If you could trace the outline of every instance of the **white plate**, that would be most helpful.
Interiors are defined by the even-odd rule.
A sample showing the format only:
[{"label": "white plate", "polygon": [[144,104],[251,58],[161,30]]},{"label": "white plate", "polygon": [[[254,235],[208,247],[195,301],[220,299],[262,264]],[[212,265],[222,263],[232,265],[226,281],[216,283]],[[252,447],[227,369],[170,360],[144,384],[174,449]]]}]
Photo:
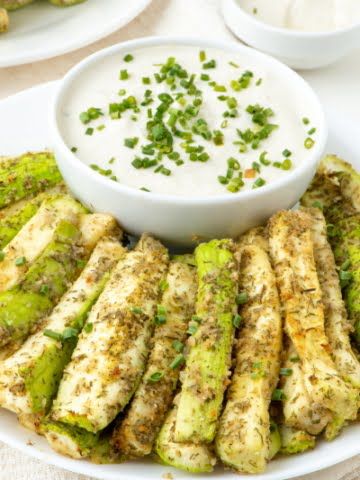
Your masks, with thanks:
[{"label": "white plate", "polygon": [[[44,439],[24,429],[18,424],[15,415],[0,409],[0,440],[34,457],[67,470],[105,480],[159,480],[165,472],[172,472],[175,479],[195,477],[185,473],[147,461],[129,462],[119,465],[93,465],[86,461],[72,460],[54,453],[49,447]],[[15,154],[30,150],[37,150],[52,147],[48,131],[48,106],[52,95],[56,87],[56,83],[49,83],[23,92],[0,102],[1,154]],[[215,473],[208,475],[196,475],[197,479],[219,478],[229,480],[282,480],[309,473],[328,467],[352,457],[360,453],[360,424],[345,429],[339,438],[330,443],[319,442],[314,450],[301,455],[279,458],[270,463],[266,473],[252,477],[224,472],[220,467]],[[360,170],[360,144],[355,140],[357,130],[349,120],[334,109],[333,114],[329,113],[330,133],[331,141],[329,151],[339,154],[352,161]]]},{"label": "white plate", "polygon": [[152,0],[88,0],[81,4],[66,8],[56,7],[45,1],[38,0],[33,4],[10,13],[10,30],[6,33],[0,35],[0,67],[12,66],[50,58],[77,49],[94,42],[108,35],[127,24],[146,8]]}]

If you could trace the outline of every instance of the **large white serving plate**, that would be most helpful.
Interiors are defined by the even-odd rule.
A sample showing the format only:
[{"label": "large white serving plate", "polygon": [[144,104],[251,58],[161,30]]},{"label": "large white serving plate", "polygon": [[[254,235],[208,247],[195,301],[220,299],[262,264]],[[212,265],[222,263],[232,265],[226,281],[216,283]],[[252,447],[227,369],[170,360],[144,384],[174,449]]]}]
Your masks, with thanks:
[{"label": "large white serving plate", "polygon": [[150,4],[151,0],[88,0],[81,4],[66,8],[56,7],[45,1],[37,0],[34,4],[10,13],[10,30],[6,33],[0,35],[0,67],[17,65],[45,59],[69,52],[94,42],[110,34],[130,22]]},{"label": "large white serving plate", "polygon": [[[164,473],[171,472],[175,479],[193,478],[195,476],[147,461],[129,462],[119,465],[93,465],[86,461],[72,460],[54,453],[49,447],[44,439],[26,430],[19,425],[14,415],[0,408],[0,440],[36,458],[65,469],[104,480],[160,480]],[[0,102],[0,155],[21,153],[27,150],[38,150],[52,147],[48,129],[48,107],[57,84],[53,82],[23,92]],[[333,465],[360,453],[360,423],[347,428],[336,440],[330,443],[320,441],[314,450],[300,455],[279,458],[270,463],[266,473],[254,476],[254,480],[283,480],[313,472]],[[343,156],[360,169],[360,142],[359,127],[345,117],[341,117],[338,111],[326,108],[330,127],[330,143],[327,151]],[[248,480],[253,477],[225,472],[220,468],[211,475],[195,475],[198,480],[213,478],[229,480]]]}]

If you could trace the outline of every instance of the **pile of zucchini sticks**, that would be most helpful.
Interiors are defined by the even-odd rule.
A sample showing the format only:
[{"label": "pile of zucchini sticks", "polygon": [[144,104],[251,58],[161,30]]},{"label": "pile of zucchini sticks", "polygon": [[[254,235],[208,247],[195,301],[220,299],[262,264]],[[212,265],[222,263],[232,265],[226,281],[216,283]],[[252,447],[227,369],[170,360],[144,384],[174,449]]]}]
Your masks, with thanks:
[{"label": "pile of zucchini sticks", "polygon": [[0,160],[0,406],[16,413],[21,424],[44,436],[55,451],[76,459],[85,458],[98,463],[115,463],[151,455],[154,460],[192,473],[211,472],[217,462],[238,472],[261,473],[276,454],[298,454],[314,447],[319,434],[331,441],[349,423],[356,420],[360,403],[360,300],[360,176],[347,164],[334,156],[325,158],[298,211],[280,211],[264,226],[249,231],[238,240],[222,239],[199,244],[193,254],[170,256],[165,246],[145,233],[132,250],[122,245],[122,231],[110,214],[91,213],[68,194],[51,153],[45,152]]},{"label": "pile of zucchini sticks", "polygon": [[[9,16],[8,12],[10,11],[17,10],[21,8],[34,2],[36,0],[0,0],[0,33],[6,32],[9,28],[10,23]],[[85,1],[87,0],[47,0],[52,4],[56,6],[63,7],[71,6]]]}]

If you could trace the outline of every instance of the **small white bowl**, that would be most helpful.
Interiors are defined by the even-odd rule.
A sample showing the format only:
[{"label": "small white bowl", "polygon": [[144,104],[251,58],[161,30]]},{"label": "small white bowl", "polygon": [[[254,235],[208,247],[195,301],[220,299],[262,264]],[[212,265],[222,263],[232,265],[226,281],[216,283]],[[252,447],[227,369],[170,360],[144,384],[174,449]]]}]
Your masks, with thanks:
[{"label": "small white bowl", "polygon": [[240,7],[238,0],[222,0],[222,12],[226,24],[235,35],[247,44],[275,57],[289,66],[298,69],[310,69],[319,68],[335,62],[343,57],[360,45],[360,23],[351,27],[330,32],[305,32],[275,27],[258,20],[255,16],[251,15]]},{"label": "small white bowl", "polygon": [[[295,204],[306,189],[315,172],[317,164],[323,153],[327,137],[327,128],[324,115],[319,100],[308,84],[293,71],[273,58],[238,44],[184,37],[149,37],[122,43],[93,54],[70,70],[61,83],[53,104],[50,121],[54,148],[59,167],[67,184],[76,197],[93,210],[112,213],[128,233],[138,235],[145,231],[150,232],[168,244],[190,246],[199,240],[214,238],[236,237],[248,229],[260,224],[280,209],[290,208]],[[160,45],[178,45],[193,46],[197,48],[215,48],[244,55],[271,67],[293,89],[294,95],[298,95],[312,106],[312,119],[317,125],[317,140],[315,146],[310,150],[308,159],[283,178],[258,189],[231,194],[203,197],[199,196],[185,197],[141,191],[113,181],[95,172],[76,157],[65,143],[59,125],[59,120],[64,99],[79,75],[95,64],[101,69],[102,60],[109,56],[132,52],[136,49]]]}]

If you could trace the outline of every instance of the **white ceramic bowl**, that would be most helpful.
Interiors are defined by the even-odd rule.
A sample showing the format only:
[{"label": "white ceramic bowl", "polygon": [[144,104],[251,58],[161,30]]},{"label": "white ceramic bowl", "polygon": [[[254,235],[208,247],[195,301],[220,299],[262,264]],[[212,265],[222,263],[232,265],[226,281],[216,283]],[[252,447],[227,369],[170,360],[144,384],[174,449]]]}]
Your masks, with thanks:
[{"label": "white ceramic bowl", "polygon": [[[323,112],[318,99],[306,82],[289,68],[268,56],[238,44],[182,37],[151,37],[122,43],[103,50],[89,57],[73,68],[64,78],[56,95],[50,119],[53,142],[58,164],[66,182],[75,196],[92,209],[113,214],[124,228],[131,234],[138,235],[145,231],[150,232],[170,245],[192,246],[197,240],[213,238],[236,237],[248,229],[263,222],[279,209],[285,209],[293,206],[306,189],[314,174],[318,161],[323,153],[327,137],[327,128]],[[97,63],[100,69],[103,58],[117,54],[121,55],[146,46],[175,45],[189,45],[199,48],[216,48],[237,53],[269,65],[299,97],[312,106],[312,119],[317,126],[318,137],[315,145],[309,152],[308,159],[283,178],[261,188],[236,194],[227,193],[223,195],[203,197],[195,196],[189,198],[141,191],[110,180],[98,174],[79,160],[66,145],[61,132],[59,119],[64,98],[78,76]]]},{"label": "white ceramic bowl", "polygon": [[360,45],[360,23],[349,28],[329,32],[322,32],[318,33],[297,31],[283,28],[278,28],[258,20],[255,16],[248,13],[241,8],[238,0],[222,0],[222,12],[226,24],[235,35],[247,44],[275,57],[290,66],[297,69],[313,69],[328,65],[340,59]]}]

